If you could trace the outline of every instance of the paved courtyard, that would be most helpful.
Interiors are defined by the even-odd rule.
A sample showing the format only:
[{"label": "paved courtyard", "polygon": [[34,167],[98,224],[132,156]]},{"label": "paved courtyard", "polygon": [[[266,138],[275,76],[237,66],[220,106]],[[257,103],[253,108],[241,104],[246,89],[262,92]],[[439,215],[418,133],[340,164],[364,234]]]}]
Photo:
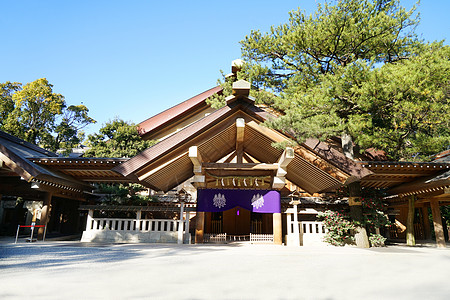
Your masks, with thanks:
[{"label": "paved courtyard", "polygon": [[1,241],[0,246],[0,299],[450,299],[450,249],[440,249],[425,247],[410,248],[396,246],[384,248],[360,249],[349,247],[338,248],[330,246],[324,246],[293,248],[281,246],[240,244],[221,245],[125,244],[85,244],[78,242],[57,242],[19,243],[15,245],[9,241]]}]

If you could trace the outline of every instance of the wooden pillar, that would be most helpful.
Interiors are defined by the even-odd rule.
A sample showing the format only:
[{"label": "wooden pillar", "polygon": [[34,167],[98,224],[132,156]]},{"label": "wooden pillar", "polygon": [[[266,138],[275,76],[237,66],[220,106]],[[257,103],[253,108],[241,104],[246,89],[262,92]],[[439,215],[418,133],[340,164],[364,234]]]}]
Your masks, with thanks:
[{"label": "wooden pillar", "polygon": [[203,243],[204,228],[205,212],[197,212],[196,219],[196,225],[195,238],[195,242],[196,244]]},{"label": "wooden pillar", "polygon": [[430,203],[433,219],[435,233],[436,239],[436,243],[438,248],[445,248],[446,246],[445,238],[444,234],[442,221],[440,209],[438,200],[431,200]]},{"label": "wooden pillar", "polygon": [[408,212],[406,226],[406,242],[408,246],[414,246],[416,245],[415,241],[414,230],[414,223],[415,205],[415,201],[416,197],[417,196],[413,195],[408,198]]},{"label": "wooden pillar", "polygon": [[277,245],[282,245],[282,220],[281,213],[273,213],[273,232],[274,244]]},{"label": "wooden pillar", "polygon": [[[349,190],[349,199],[350,213],[351,217],[354,221],[362,223],[363,221],[363,216],[361,198],[361,192],[360,181],[348,184]],[[355,241],[358,248],[369,248],[370,246],[366,229],[364,226],[357,226],[355,229]]]},{"label": "wooden pillar", "polygon": [[422,216],[424,232],[424,236],[425,240],[430,240],[431,238],[431,227],[429,219],[428,209],[429,208],[425,206],[423,207],[422,208]]},{"label": "wooden pillar", "polygon": [[[39,226],[40,225],[47,225],[47,224],[49,220],[50,207],[51,203],[52,195],[50,192],[45,192],[44,197],[43,205],[41,213],[40,222]],[[44,227],[39,227],[38,234],[38,240],[42,240],[43,239],[44,231]]]}]

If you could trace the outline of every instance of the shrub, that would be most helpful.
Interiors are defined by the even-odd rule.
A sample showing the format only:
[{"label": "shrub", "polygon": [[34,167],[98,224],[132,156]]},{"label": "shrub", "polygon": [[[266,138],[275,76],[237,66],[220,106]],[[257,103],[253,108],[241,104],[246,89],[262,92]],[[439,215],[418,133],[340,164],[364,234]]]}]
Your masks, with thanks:
[{"label": "shrub", "polygon": [[382,236],[379,234],[370,234],[369,240],[372,247],[384,247],[385,245],[386,238]]},{"label": "shrub", "polygon": [[322,220],[327,232],[324,237],[324,241],[332,245],[337,246],[343,246],[348,243],[353,243],[354,238],[349,231],[355,228],[352,222],[346,219],[346,216],[340,213],[328,210],[327,211],[318,213],[318,218]]}]

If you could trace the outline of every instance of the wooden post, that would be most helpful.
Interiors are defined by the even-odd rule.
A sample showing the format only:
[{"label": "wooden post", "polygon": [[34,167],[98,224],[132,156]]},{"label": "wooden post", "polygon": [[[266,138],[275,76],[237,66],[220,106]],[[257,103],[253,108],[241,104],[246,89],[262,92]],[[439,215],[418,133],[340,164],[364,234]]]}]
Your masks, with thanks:
[{"label": "wooden post", "polygon": [[186,228],[185,231],[185,235],[188,240],[187,244],[191,244],[191,240],[189,235],[190,231],[190,212],[188,209],[186,212],[186,219],[185,224]]},{"label": "wooden post", "polygon": [[[51,203],[52,195],[50,192],[45,192],[44,197],[43,205],[41,213],[40,221],[40,225],[47,225],[47,224],[49,220],[50,207]],[[43,240],[44,231],[44,227],[39,227],[38,234],[38,240]]]},{"label": "wooden post", "polygon": [[408,246],[414,246],[416,245],[415,241],[414,230],[414,223],[415,205],[415,201],[416,197],[417,196],[413,195],[408,198],[408,212],[406,226],[406,242]]},{"label": "wooden post", "polygon": [[282,220],[281,213],[273,213],[273,232],[274,244],[277,245],[282,245]]},{"label": "wooden post", "polygon": [[431,227],[429,219],[428,209],[429,208],[425,206],[423,207],[422,208],[422,216],[424,231],[424,236],[425,240],[430,240],[431,238]]},{"label": "wooden post", "polygon": [[90,209],[89,211],[88,209],[88,214],[86,222],[86,226],[85,231],[89,231],[93,229],[93,225],[92,223],[94,214],[94,210]]},{"label": "wooden post", "polygon": [[440,209],[438,200],[431,200],[430,203],[433,219],[435,233],[436,239],[436,243],[438,248],[445,248],[446,246],[445,238],[444,234],[442,221]]},{"label": "wooden post", "polygon": [[[349,190],[349,198],[350,214],[352,219],[357,222],[363,222],[363,216],[361,198],[361,192],[360,181],[348,184]],[[358,248],[369,248],[370,246],[367,234],[366,228],[363,226],[357,226],[355,229],[355,241]]]},{"label": "wooden post", "polygon": [[196,223],[195,242],[196,244],[203,243],[204,228],[205,212],[197,212],[196,219]]},{"label": "wooden post", "polygon": [[294,221],[293,232],[294,236],[293,243],[294,241],[294,246],[300,246],[300,235],[298,219],[298,208],[297,203],[296,201],[293,205],[294,209],[294,218],[293,223]]},{"label": "wooden post", "polygon": [[137,211],[136,212],[136,216],[135,227],[135,231],[139,231],[141,230],[140,226],[141,222],[142,212],[143,211],[139,210]]},{"label": "wooden post", "polygon": [[180,214],[178,226],[178,238],[177,243],[179,244],[183,244],[183,240],[184,222],[184,203],[182,200],[180,203]]}]

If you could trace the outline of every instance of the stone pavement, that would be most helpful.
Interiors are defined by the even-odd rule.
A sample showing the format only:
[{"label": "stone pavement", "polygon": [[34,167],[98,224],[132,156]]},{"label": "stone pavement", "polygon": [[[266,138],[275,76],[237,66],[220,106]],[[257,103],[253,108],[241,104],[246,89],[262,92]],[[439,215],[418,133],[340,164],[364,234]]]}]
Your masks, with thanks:
[{"label": "stone pavement", "polygon": [[74,241],[69,242],[53,241],[15,244],[4,240],[0,244],[0,299],[450,299],[450,287],[448,280],[450,273],[450,249],[439,249],[428,247],[411,247],[394,246],[383,248],[361,249],[350,247],[321,246],[292,248],[283,246],[240,244],[218,245],[130,244],[86,244]]}]

